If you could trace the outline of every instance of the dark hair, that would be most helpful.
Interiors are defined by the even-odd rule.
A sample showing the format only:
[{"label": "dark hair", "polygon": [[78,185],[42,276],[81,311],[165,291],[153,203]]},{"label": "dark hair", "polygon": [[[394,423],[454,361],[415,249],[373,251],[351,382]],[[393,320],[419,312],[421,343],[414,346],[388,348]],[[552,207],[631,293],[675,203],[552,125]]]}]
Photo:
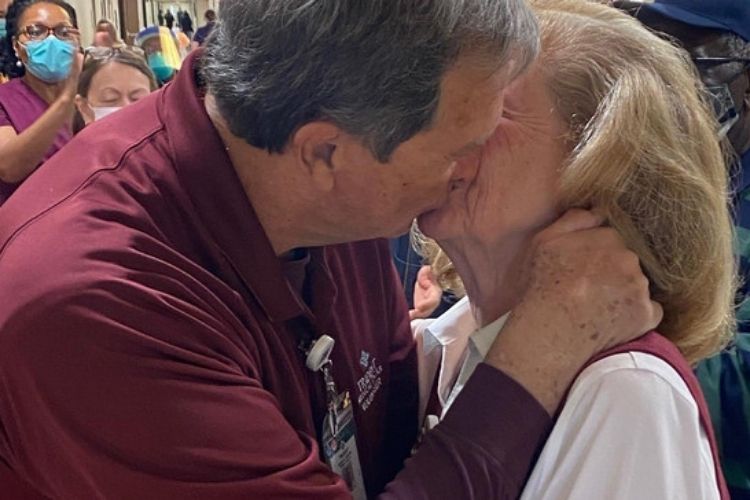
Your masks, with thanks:
[{"label": "dark hair", "polygon": [[208,9],[207,11],[206,9],[204,16],[207,21],[211,22],[216,20],[216,12],[212,9]]},{"label": "dark hair", "polygon": [[201,73],[232,133],[254,146],[273,152],[281,152],[296,129],[312,120],[329,120],[362,140],[380,161],[385,162],[396,147],[430,124],[438,104],[442,77],[451,64],[464,52],[478,56],[478,61],[496,68],[514,58],[518,72],[526,67],[538,51],[538,32],[533,15],[523,0],[222,0],[221,18],[207,43]]},{"label": "dark hair", "polygon": [[[102,68],[111,63],[118,63],[132,67],[144,74],[149,79],[149,87],[152,92],[158,88],[158,84],[152,71],[142,56],[127,49],[114,50],[110,57],[97,59],[92,57],[85,60],[78,82],[77,94],[87,99],[93,78]],[[78,133],[85,125],[83,118],[78,110],[76,109],[72,125],[72,130],[74,134]]]},{"label": "dark hair", "polygon": [[23,67],[20,67],[16,64],[18,60],[13,49],[13,39],[17,37],[20,31],[23,27],[18,25],[21,18],[27,9],[33,5],[39,3],[46,3],[56,5],[66,11],[74,27],[78,28],[76,12],[74,8],[68,3],[63,0],[15,0],[9,5],[6,15],[6,28],[7,32],[6,37],[0,40],[0,71],[12,78],[23,76],[25,72]]}]

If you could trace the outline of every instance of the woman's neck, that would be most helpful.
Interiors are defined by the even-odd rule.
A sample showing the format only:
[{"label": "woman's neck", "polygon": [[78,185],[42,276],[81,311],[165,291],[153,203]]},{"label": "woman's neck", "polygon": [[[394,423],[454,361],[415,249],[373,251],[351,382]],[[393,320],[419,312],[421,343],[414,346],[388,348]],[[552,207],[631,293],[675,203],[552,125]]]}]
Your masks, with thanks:
[{"label": "woman's neck", "polygon": [[467,240],[440,242],[441,247],[451,259],[463,283],[472,306],[472,312],[478,325],[484,326],[496,320],[514,308],[520,298],[523,287],[523,269],[524,251],[528,246],[528,241],[525,237],[514,241],[505,240],[502,245],[487,245]]}]

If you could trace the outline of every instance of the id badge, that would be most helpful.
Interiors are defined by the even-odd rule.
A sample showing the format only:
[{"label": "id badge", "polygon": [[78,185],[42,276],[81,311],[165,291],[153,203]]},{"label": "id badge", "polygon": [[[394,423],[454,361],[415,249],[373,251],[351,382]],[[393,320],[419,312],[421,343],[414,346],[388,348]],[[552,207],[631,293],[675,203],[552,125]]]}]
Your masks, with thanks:
[{"label": "id badge", "polygon": [[355,421],[353,415],[352,405],[348,391],[338,395],[334,412],[330,412],[324,417],[322,437],[324,455],[328,466],[346,482],[355,500],[367,500],[356,443]]}]

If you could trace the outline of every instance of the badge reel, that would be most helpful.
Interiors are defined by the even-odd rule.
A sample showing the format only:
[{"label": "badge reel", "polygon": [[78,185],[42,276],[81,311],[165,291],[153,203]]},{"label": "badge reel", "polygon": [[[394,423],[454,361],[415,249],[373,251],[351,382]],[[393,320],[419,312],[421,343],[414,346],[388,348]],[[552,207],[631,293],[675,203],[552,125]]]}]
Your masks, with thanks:
[{"label": "badge reel", "polygon": [[324,419],[321,437],[325,459],[330,468],[337,474],[343,478],[351,491],[355,500],[367,500],[356,443],[356,436],[352,402],[348,391],[338,393],[331,371],[332,363],[330,356],[335,343],[334,339],[326,334],[315,340],[307,352],[306,367],[312,371],[321,373],[325,383],[327,413]]}]

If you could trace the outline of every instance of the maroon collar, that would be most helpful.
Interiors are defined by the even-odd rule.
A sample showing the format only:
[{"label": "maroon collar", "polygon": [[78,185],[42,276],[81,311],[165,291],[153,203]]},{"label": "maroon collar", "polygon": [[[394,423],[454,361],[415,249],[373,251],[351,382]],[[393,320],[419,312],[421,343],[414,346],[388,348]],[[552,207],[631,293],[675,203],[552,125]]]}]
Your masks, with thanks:
[{"label": "maroon collar", "polygon": [[[277,322],[284,321],[303,314],[313,320],[312,313],[287,281],[280,261],[276,255],[235,171],[221,139],[206,113],[202,91],[198,86],[198,64],[204,51],[199,50],[194,52],[183,62],[181,70],[173,81],[164,89],[158,109],[165,126],[175,161],[175,167],[203,223],[250,293],[257,301],[271,320]],[[325,249],[321,248],[311,252],[311,267],[319,270],[316,288],[322,287],[328,289],[326,304],[334,300],[335,290],[325,260]],[[325,322],[315,306],[318,313],[317,324],[322,327]]]}]

